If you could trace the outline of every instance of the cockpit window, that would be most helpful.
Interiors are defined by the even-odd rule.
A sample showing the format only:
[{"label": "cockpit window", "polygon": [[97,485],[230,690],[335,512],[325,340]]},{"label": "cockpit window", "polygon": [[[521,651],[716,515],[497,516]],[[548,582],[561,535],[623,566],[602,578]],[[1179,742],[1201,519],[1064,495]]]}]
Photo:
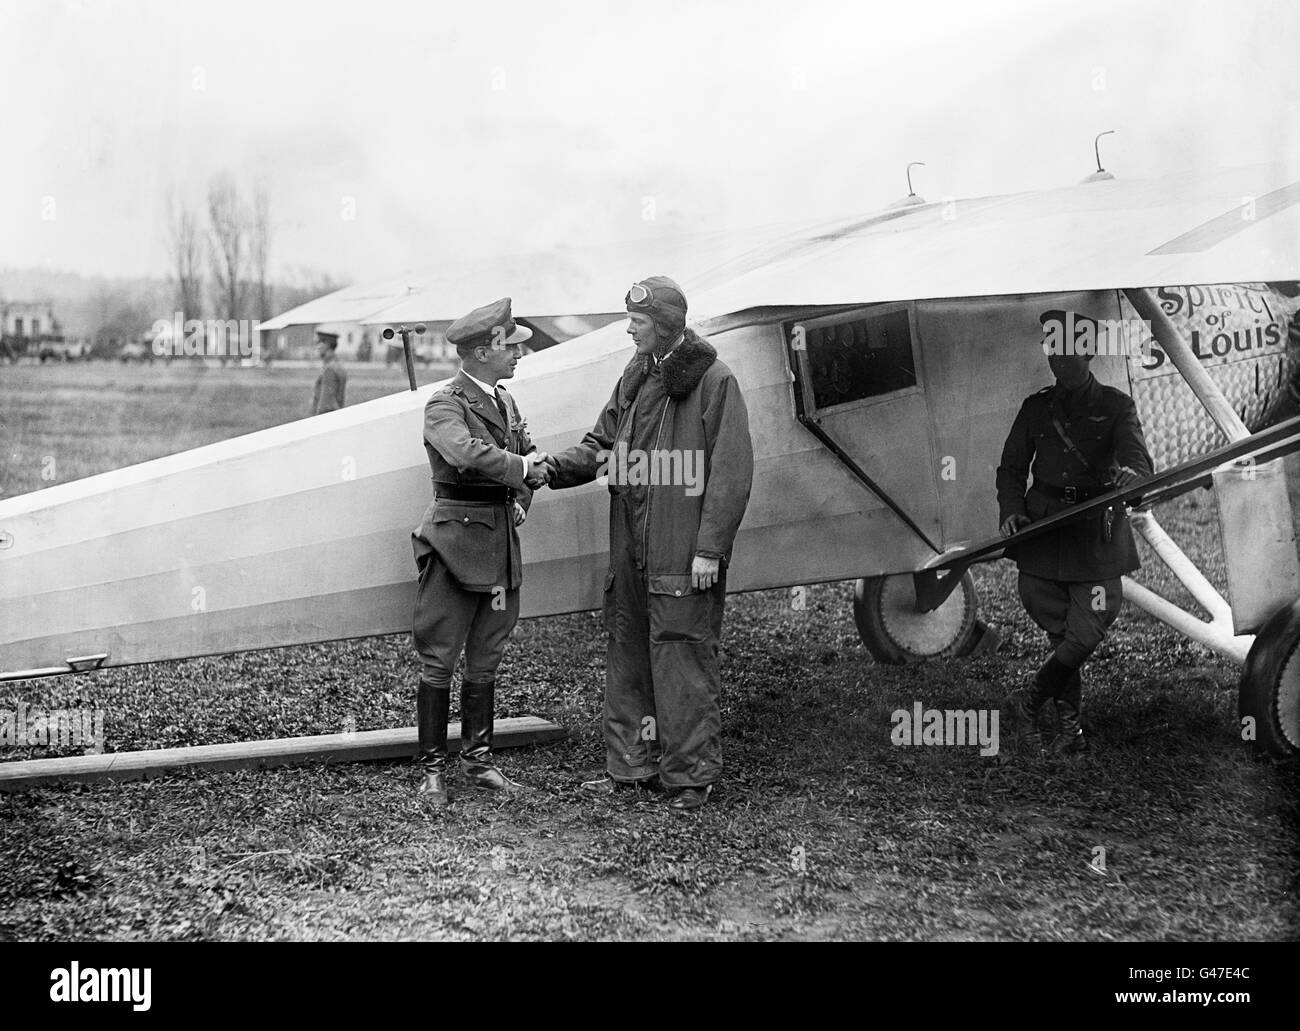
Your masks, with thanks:
[{"label": "cockpit window", "polygon": [[917,380],[909,312],[905,306],[865,314],[860,312],[787,324],[787,339],[796,355],[802,350],[805,360],[799,362],[801,374],[807,377],[813,408],[820,410],[917,386]]}]

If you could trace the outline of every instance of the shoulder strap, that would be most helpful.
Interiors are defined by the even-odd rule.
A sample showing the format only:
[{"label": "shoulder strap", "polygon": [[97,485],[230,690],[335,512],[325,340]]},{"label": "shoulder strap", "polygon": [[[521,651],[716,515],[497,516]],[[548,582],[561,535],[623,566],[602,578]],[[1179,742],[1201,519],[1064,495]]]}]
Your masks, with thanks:
[{"label": "shoulder strap", "polygon": [[1061,420],[1055,395],[1048,397],[1048,408],[1049,416],[1056,433],[1066,447],[1067,452],[1073,456],[1084,468],[1087,473],[1100,485],[1104,485],[1108,482],[1108,478],[1098,474],[1098,472],[1082,453],[1067,433]]}]

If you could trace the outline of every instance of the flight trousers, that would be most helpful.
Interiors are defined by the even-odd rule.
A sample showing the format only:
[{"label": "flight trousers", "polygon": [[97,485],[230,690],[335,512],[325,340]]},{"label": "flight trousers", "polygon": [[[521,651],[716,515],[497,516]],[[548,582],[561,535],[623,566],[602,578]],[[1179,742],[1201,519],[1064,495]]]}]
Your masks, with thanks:
[{"label": "flight trousers", "polygon": [[657,775],[667,789],[707,786],[719,779],[722,769],[719,654],[725,599],[725,568],[712,589],[681,594],[665,593],[645,571],[637,568],[629,548],[613,552],[605,589],[604,618],[608,635],[604,716],[607,770],[612,779],[629,783]]}]

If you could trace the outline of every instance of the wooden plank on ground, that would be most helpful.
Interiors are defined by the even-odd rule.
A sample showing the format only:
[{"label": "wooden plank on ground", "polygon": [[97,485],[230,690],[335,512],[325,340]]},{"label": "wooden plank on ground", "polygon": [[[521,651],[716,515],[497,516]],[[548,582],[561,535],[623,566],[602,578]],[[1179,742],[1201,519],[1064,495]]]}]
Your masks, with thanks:
[{"label": "wooden plank on ground", "polygon": [[[413,758],[418,744],[416,727],[401,728],[209,745],[8,762],[0,763],[0,791],[16,791],[65,782],[123,781],[145,779],[180,770],[207,770],[266,769],[285,765],[317,762],[334,763]],[[497,719],[494,724],[493,748],[515,747],[560,740],[567,736],[565,729],[544,719],[532,716]],[[453,753],[460,748],[459,726],[453,723],[449,729],[448,746]]]}]

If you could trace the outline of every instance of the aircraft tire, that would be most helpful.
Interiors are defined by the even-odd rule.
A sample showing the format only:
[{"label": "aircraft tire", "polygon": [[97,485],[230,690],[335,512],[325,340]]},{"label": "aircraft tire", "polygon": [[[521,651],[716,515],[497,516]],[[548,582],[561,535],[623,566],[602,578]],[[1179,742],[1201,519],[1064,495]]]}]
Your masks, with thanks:
[{"label": "aircraft tire", "polygon": [[1254,720],[1254,748],[1257,754],[1288,758],[1300,755],[1300,599],[1273,615],[1258,633],[1243,668],[1239,693],[1239,713],[1243,720],[1248,717]]},{"label": "aircraft tire", "polygon": [[911,574],[899,574],[861,579],[856,582],[853,607],[855,621],[862,641],[877,661],[889,664],[904,664],[968,654],[981,637],[976,618],[977,598],[973,577],[966,572],[960,584],[937,610],[924,614],[916,610],[913,580]]}]

